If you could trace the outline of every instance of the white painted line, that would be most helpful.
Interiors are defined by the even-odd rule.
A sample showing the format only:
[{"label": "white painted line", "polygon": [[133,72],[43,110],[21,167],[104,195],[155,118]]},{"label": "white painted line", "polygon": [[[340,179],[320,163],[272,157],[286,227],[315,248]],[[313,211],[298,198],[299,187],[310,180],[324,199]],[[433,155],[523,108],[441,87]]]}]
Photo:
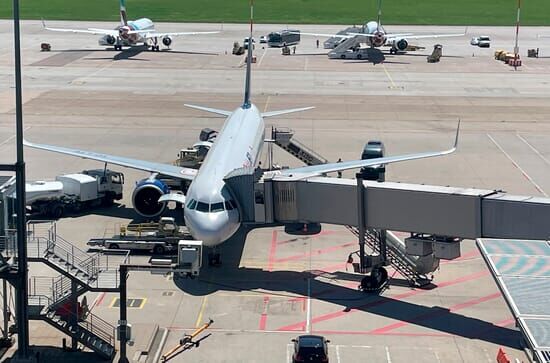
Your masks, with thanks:
[{"label": "white painted line", "polygon": [[308,281],[307,288],[307,298],[306,317],[306,333],[310,333],[311,331],[311,278],[308,278],[307,283]]},{"label": "white painted line", "polygon": [[337,363],[341,363],[340,352],[340,346],[338,345],[336,345],[336,351]]},{"label": "white painted line", "polygon": [[268,51],[269,47],[266,46],[262,55],[260,58],[259,63],[258,61],[257,68],[259,68],[260,67],[264,58]]},{"label": "white painted line", "polygon": [[287,350],[286,348],[287,358],[287,363],[291,363],[292,356],[292,352],[293,344],[287,344]]},{"label": "white painted line", "polygon": [[486,134],[488,137],[497,147],[513,164],[524,176],[538,191],[546,197],[548,197],[548,194],[529,176],[519,165],[501,146],[490,134]]},{"label": "white painted line", "polygon": [[387,346],[385,346],[386,354],[387,361],[388,363],[392,363],[391,356],[390,357],[389,347]]},{"label": "white painted line", "polygon": [[533,151],[548,165],[550,165],[550,160],[549,160],[543,155],[531,144],[519,134],[516,133],[516,136],[522,141]]},{"label": "white painted line", "polygon": [[[1,143],[0,142],[0,146],[1,146],[9,142],[15,138],[16,138],[16,134],[13,135]],[[25,128],[24,127],[24,131],[26,131],[30,129],[31,127],[29,126]]]},{"label": "white painted line", "polygon": [[158,362],[162,351],[166,342],[166,339],[169,331],[168,329],[164,329],[163,334],[159,343],[159,346],[156,352],[155,353],[153,360],[153,362]]},{"label": "white painted line", "polygon": [[435,356],[437,362],[440,363],[441,363],[441,362],[440,358],[436,350],[433,350],[433,352]]}]

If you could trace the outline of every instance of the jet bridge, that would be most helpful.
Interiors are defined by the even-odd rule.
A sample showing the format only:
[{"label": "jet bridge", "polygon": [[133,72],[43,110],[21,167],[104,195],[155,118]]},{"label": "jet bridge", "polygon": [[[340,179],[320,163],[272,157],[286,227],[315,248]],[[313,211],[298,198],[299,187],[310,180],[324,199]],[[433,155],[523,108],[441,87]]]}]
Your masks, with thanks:
[{"label": "jet bridge", "polygon": [[[238,203],[243,223],[252,228],[261,226],[321,223],[347,226],[359,237],[360,243],[371,247],[374,253],[380,254],[383,265],[390,263],[414,284],[421,285],[427,280],[426,274],[437,269],[439,259],[453,259],[460,256],[460,240],[465,239],[488,238],[546,240],[550,234],[550,198],[540,198],[509,195],[505,192],[492,190],[371,181],[323,177],[315,177],[302,180],[290,177],[283,177],[274,172],[263,173],[260,169],[238,169],[228,175],[225,180],[230,191]],[[394,237],[386,235],[385,230],[411,233],[411,237],[403,243]]]}]

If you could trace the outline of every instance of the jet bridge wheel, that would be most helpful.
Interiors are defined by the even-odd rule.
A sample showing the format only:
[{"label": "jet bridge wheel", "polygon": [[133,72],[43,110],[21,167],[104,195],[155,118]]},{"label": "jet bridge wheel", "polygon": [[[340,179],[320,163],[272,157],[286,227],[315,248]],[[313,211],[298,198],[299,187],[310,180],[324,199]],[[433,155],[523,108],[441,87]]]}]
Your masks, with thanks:
[{"label": "jet bridge wheel", "polygon": [[361,281],[360,290],[369,292],[370,291],[377,291],[381,289],[381,288],[385,286],[388,280],[388,274],[387,270],[383,267],[379,267],[372,270],[371,274],[369,276],[365,276]]},{"label": "jet bridge wheel", "polygon": [[221,257],[220,253],[209,253],[208,256],[208,262],[209,266],[216,267],[222,266],[221,265]]}]

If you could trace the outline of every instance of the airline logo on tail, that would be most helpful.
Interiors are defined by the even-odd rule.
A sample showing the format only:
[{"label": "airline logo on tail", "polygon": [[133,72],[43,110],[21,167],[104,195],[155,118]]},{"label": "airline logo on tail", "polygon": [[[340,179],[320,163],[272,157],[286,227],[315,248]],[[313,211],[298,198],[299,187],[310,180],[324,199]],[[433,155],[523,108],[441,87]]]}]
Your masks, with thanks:
[{"label": "airline logo on tail", "polygon": [[127,17],[125,2],[125,0],[120,0],[120,11],[121,21],[122,25],[126,26],[128,22]]}]

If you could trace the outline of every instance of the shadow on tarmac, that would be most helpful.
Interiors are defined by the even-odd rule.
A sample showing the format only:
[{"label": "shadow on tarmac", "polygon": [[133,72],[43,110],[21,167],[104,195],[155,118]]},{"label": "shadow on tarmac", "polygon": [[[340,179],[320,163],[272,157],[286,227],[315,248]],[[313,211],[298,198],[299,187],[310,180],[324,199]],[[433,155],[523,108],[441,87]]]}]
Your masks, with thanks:
[{"label": "shadow on tarmac", "polygon": [[[270,271],[258,268],[239,267],[247,231],[241,228],[234,237],[222,245],[220,250],[223,265],[219,267],[210,267],[204,264],[201,278],[191,279],[175,277],[174,282],[181,291],[194,296],[204,296],[219,291],[247,292],[253,294],[256,290],[267,290],[272,294],[293,299],[297,295],[308,296],[307,282],[309,279],[311,296],[318,300],[340,305],[344,313],[354,310],[377,315],[448,334],[485,341],[499,345],[519,349],[520,333],[516,330],[503,327],[475,318],[463,315],[438,306],[429,307],[402,300],[375,294],[364,293],[356,289],[339,285],[330,281],[335,279],[359,282],[360,276],[344,272],[329,273],[322,271]],[[404,282],[396,280],[398,285]],[[436,284],[428,288],[436,288]],[[264,295],[262,291],[257,294]]]}]

